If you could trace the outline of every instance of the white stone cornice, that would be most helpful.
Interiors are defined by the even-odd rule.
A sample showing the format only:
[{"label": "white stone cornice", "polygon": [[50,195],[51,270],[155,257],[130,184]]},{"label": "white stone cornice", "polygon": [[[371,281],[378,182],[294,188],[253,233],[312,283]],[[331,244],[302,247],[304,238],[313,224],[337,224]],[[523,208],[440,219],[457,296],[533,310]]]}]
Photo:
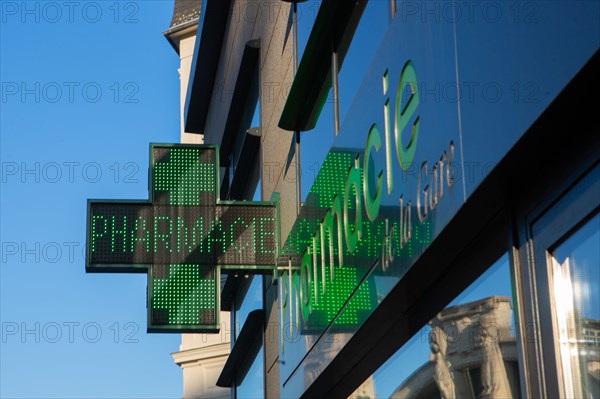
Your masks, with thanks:
[{"label": "white stone cornice", "polygon": [[176,364],[180,365],[182,367],[189,363],[196,363],[199,361],[205,361],[210,359],[229,356],[230,350],[230,342],[220,344],[212,345],[205,347],[196,348],[177,352],[171,354]]}]

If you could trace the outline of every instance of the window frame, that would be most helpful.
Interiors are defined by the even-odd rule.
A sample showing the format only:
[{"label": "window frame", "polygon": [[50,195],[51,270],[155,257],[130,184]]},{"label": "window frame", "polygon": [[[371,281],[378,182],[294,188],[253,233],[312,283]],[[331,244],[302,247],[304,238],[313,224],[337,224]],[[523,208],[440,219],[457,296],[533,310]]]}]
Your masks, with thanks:
[{"label": "window frame", "polygon": [[521,371],[522,393],[523,397],[566,397],[562,381],[561,363],[559,354],[557,323],[553,306],[552,271],[553,250],[567,239],[595,215],[600,210],[600,199],[597,195],[600,191],[600,162],[597,162],[569,186],[565,187],[564,181],[561,185],[562,189],[559,195],[545,197],[544,203],[534,211],[522,216],[525,222],[519,226],[524,238],[519,246],[513,249],[513,261],[517,278],[518,316],[520,322],[516,323],[523,338],[518,341],[521,345],[520,356],[524,366]]}]

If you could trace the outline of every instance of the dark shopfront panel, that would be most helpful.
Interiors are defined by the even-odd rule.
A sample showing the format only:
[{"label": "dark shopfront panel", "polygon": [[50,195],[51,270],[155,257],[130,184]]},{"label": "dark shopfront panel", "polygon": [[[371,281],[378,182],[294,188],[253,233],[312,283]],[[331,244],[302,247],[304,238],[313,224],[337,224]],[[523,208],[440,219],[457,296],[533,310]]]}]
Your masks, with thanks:
[{"label": "dark shopfront panel", "polygon": [[[598,50],[598,34],[598,4],[580,3],[578,8],[554,1],[549,7],[542,3],[538,25],[516,27],[508,22],[496,25],[446,21],[429,23],[396,15],[317,179],[283,250],[282,265],[287,257],[314,277],[303,281],[299,271],[279,292],[310,306],[294,309],[290,300],[280,313],[284,327],[291,324],[297,329],[279,332],[285,337],[280,355],[281,397],[348,396],[361,384],[364,395],[378,395],[378,382],[393,362],[418,344],[423,355],[413,369],[397,373],[392,391],[404,398],[406,389],[422,389],[422,397],[434,397],[451,381],[455,392],[473,397],[500,387],[513,396],[542,397],[586,393],[596,396],[598,348],[594,346],[597,285],[586,287],[589,297],[556,303],[557,275],[562,284],[596,279],[598,247],[577,252],[578,244],[593,241],[598,233],[596,210],[600,202],[597,162],[600,149],[596,92],[600,89],[595,71],[600,70]],[[362,212],[362,234],[354,252],[344,247],[344,266],[333,280],[321,260],[332,253],[334,265],[340,252],[328,250],[321,258],[319,230],[330,213],[335,214],[335,195],[350,197],[351,234],[356,232],[356,208]],[[459,87],[466,82],[494,82],[502,88],[511,83],[537,82],[541,95],[532,103],[507,99],[474,98],[471,103],[432,99],[423,88],[452,84]],[[548,251],[538,252],[535,235],[549,212],[564,212],[572,222],[546,243]],[[393,164],[389,169],[387,124],[407,127],[403,134],[404,162],[396,159],[396,148],[392,148]],[[383,195],[377,212],[368,214],[364,187],[375,193],[380,170]],[[565,358],[570,349],[553,342],[579,340],[587,358]],[[587,212],[574,217],[568,198],[586,196]],[[558,266],[584,258],[592,267],[570,266],[572,278]],[[405,107],[407,117],[396,120],[394,106],[398,100]],[[502,383],[490,382],[489,370],[503,370]],[[345,295],[340,305],[327,299],[327,291]],[[411,153],[410,136],[418,125],[417,149]],[[413,113],[407,105],[420,89],[418,107]],[[486,336],[486,323],[496,326],[497,337]],[[581,315],[563,314],[569,306],[584,310]],[[454,342],[452,332],[460,327],[464,333]],[[356,161],[357,176],[346,175]],[[325,235],[338,243],[337,230]],[[444,368],[442,357],[455,366]],[[557,267],[545,267],[552,258]],[[365,174],[367,185],[360,184]]]}]

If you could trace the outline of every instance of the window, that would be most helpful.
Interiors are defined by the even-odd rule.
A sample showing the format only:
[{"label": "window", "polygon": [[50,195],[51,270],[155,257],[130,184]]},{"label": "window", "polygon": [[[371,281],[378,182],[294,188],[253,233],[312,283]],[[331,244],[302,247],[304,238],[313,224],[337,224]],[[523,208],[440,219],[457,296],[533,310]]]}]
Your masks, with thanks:
[{"label": "window", "polygon": [[600,396],[600,349],[598,345],[598,335],[600,331],[600,224],[599,206],[600,202],[600,166],[596,166],[532,223],[531,228],[535,263],[529,275],[525,276],[524,285],[535,286],[538,293],[525,317],[525,322],[534,327],[531,342],[526,348],[529,359],[541,359],[537,362],[529,360],[535,366],[529,374],[541,376],[539,384],[532,383],[531,391],[540,396],[570,398],[588,398]]},{"label": "window", "polygon": [[600,329],[600,215],[596,214],[555,249],[551,255],[554,310],[558,330],[560,365],[565,393],[566,397],[579,397],[583,398],[600,397],[600,349],[597,339]]},{"label": "window", "polygon": [[517,342],[514,325],[512,294],[508,256],[504,255],[415,335],[393,356],[385,363],[355,392],[354,397],[383,398],[411,398],[420,399],[445,397],[468,398],[490,397],[493,391],[495,397],[519,397],[520,385],[517,358]]}]

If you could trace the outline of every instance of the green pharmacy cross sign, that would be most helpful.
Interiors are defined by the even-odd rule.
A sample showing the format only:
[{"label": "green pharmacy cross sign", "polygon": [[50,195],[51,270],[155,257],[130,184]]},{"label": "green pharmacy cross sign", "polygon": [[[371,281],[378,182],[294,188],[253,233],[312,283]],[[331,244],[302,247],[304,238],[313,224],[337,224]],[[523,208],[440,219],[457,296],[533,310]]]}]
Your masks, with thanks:
[{"label": "green pharmacy cross sign", "polygon": [[220,273],[237,270],[253,273],[273,273],[278,253],[278,216],[276,202],[219,201],[219,170],[218,147],[207,145],[173,145],[151,144],[150,149],[151,166],[149,180],[149,201],[88,200],[86,271],[92,273],[148,273],[148,332],[219,332]]}]

